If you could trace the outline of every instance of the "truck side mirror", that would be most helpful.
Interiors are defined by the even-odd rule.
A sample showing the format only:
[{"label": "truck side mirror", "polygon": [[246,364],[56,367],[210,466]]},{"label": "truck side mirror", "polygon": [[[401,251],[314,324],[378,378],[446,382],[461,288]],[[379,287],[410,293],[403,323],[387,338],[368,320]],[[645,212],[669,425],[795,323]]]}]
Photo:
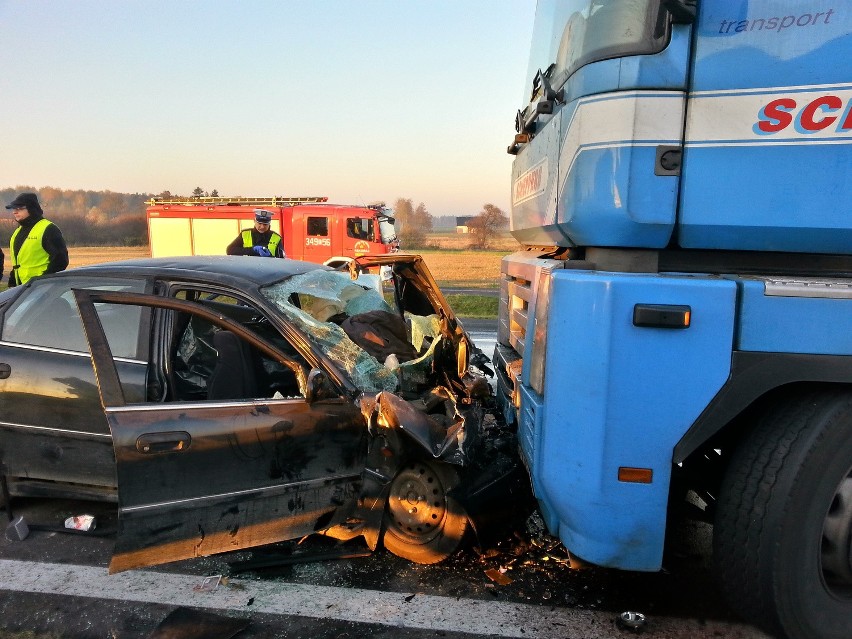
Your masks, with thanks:
[{"label": "truck side mirror", "polygon": [[673,22],[677,24],[692,24],[696,18],[696,0],[663,0],[664,7],[668,10],[672,17]]}]

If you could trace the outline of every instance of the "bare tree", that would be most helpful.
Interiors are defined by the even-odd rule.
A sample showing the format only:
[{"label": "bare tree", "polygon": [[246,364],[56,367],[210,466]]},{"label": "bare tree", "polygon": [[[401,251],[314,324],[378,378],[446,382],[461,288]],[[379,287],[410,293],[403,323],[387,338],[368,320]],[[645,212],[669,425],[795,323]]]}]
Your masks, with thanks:
[{"label": "bare tree", "polygon": [[468,226],[471,238],[470,247],[476,249],[487,249],[503,229],[505,229],[508,223],[508,218],[504,212],[498,207],[488,203],[483,206],[483,210],[475,217],[468,222]]},{"label": "bare tree", "polygon": [[432,230],[432,218],[423,202],[419,203],[416,208],[412,208],[412,200],[400,198],[397,202],[397,207],[395,211],[397,223],[397,233],[402,248],[421,248],[425,246],[427,235]]},{"label": "bare tree", "polygon": [[397,235],[408,225],[411,224],[414,211],[412,200],[404,198],[398,198],[394,205],[394,212],[397,228]]}]

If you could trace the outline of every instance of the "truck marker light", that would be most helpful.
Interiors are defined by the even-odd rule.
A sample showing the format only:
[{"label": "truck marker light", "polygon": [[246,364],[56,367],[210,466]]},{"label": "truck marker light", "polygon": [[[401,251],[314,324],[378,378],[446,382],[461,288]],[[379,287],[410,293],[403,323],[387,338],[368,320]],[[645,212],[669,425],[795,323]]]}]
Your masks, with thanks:
[{"label": "truck marker light", "polygon": [[653,469],[629,467],[619,467],[618,472],[618,480],[622,482],[637,483],[641,483],[648,484],[652,483]]},{"label": "truck marker light", "polygon": [[686,305],[635,304],[633,314],[633,325],[639,327],[647,327],[681,329],[689,328],[691,320],[691,307]]}]

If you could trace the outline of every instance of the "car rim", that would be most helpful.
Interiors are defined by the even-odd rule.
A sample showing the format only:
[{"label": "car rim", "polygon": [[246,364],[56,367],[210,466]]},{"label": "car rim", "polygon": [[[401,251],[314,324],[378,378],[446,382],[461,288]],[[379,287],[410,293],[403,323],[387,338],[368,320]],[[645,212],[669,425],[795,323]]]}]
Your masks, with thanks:
[{"label": "car rim", "polygon": [[835,596],[852,599],[852,469],[848,474],[840,483],[825,520],[823,528],[821,553],[822,571],[825,582]]},{"label": "car rim", "polygon": [[393,528],[397,533],[421,543],[426,543],[439,534],[447,515],[447,509],[445,487],[439,476],[431,467],[424,464],[415,464],[399,472],[393,483],[389,500],[388,508]]}]

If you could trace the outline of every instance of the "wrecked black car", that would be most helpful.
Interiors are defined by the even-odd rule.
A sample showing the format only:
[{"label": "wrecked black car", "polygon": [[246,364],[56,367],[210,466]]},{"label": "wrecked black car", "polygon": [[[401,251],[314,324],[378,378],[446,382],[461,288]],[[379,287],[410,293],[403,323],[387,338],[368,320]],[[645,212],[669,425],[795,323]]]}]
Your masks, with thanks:
[{"label": "wrecked black car", "polygon": [[342,540],[362,536],[373,550],[381,542],[391,552],[419,563],[438,563],[456,550],[469,527],[507,503],[507,492],[517,479],[516,447],[485,410],[492,393],[483,375],[468,366],[475,350],[419,256],[358,257],[344,272],[298,261],[232,257],[194,257],[133,260],[85,267],[38,279],[0,295],[0,468],[13,495],[104,498],[119,503],[119,527],[110,572],[256,546],[320,532]]}]

